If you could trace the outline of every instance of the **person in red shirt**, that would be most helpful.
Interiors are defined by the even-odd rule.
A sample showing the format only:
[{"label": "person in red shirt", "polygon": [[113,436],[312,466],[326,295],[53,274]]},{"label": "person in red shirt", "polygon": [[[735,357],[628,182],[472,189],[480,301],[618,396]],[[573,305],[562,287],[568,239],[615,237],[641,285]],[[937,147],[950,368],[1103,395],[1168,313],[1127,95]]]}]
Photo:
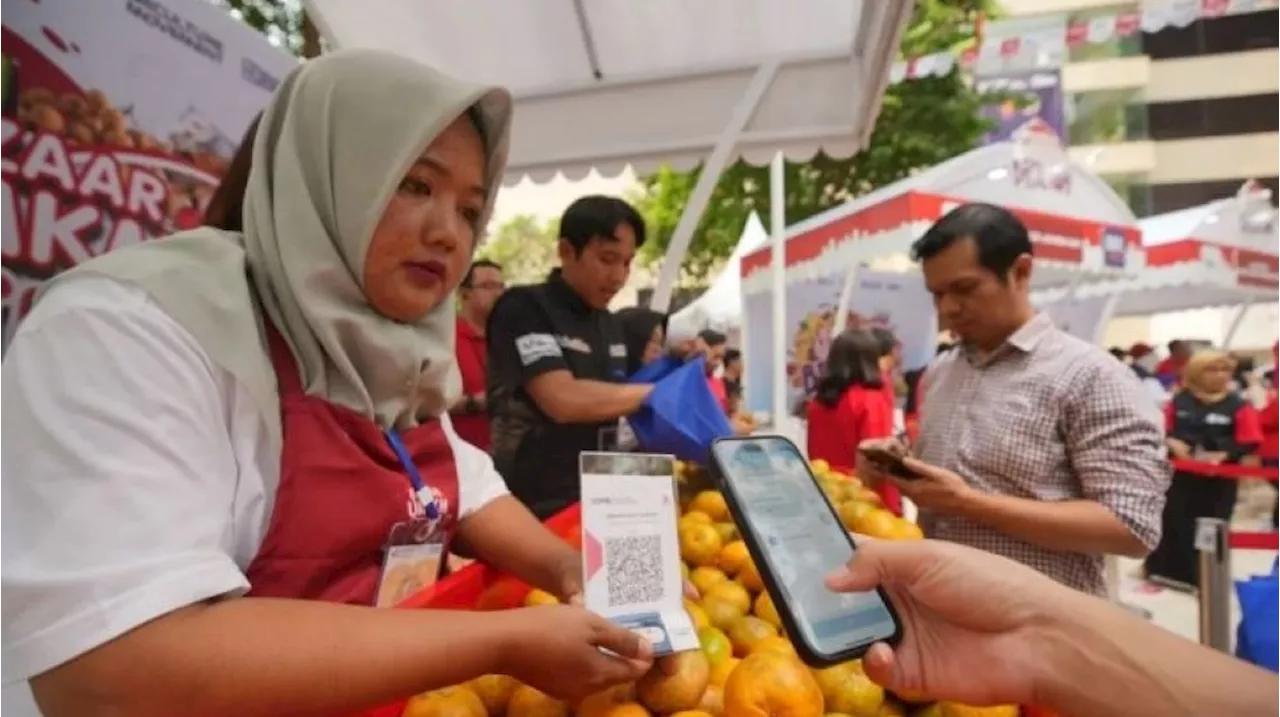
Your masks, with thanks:
[{"label": "person in red shirt", "polygon": [[1169,356],[1159,362],[1155,369],[1155,376],[1167,387],[1175,387],[1180,383],[1182,372],[1195,348],[1189,342],[1179,339],[1174,339],[1168,343]]},{"label": "person in red shirt", "polygon": [[[882,373],[879,364],[881,349],[876,336],[869,331],[850,329],[837,336],[830,348],[823,376],[818,383],[814,398],[807,405],[807,447],[810,460],[824,459],[833,469],[847,473],[852,471],[855,464],[857,447],[863,440],[889,437],[893,430],[893,407],[885,398]],[[901,515],[901,500],[895,487],[886,484],[876,488],[886,508]]]},{"label": "person in red shirt", "polygon": [[728,394],[722,379],[716,373],[722,363],[727,346],[727,338],[725,334],[711,329],[705,329],[698,334],[698,338],[705,348],[703,353],[705,357],[708,386],[719,404],[728,416],[729,410]]},{"label": "person in red shirt", "polygon": [[505,289],[501,266],[491,260],[479,259],[472,264],[459,289],[459,313],[456,325],[456,357],[462,381],[463,395],[449,410],[456,433],[466,441],[486,451],[490,448],[490,426],[486,403],[486,380],[487,364],[486,323],[494,305]]},{"label": "person in red shirt", "polygon": [[[1259,457],[1264,466],[1275,467],[1280,464],[1280,405],[1278,401],[1277,386],[1273,383],[1268,389],[1268,399],[1266,405],[1261,411],[1259,418],[1262,435],[1262,441],[1259,448]],[[1273,345],[1273,361],[1276,365],[1280,365],[1280,341]],[[1273,527],[1277,525],[1277,518],[1280,518],[1280,501],[1277,502],[1277,509],[1273,514]]]}]

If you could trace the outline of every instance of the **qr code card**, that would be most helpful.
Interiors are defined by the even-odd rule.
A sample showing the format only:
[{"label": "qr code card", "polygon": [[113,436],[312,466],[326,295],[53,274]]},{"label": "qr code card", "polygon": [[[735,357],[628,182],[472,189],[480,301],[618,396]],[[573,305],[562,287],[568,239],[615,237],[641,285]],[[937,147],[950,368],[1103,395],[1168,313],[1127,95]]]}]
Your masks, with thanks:
[{"label": "qr code card", "polygon": [[699,648],[697,633],[683,604],[683,591],[676,523],[678,507],[676,498],[673,456],[635,453],[582,452],[580,459],[582,500],[585,602],[587,608],[648,638],[657,656]]}]

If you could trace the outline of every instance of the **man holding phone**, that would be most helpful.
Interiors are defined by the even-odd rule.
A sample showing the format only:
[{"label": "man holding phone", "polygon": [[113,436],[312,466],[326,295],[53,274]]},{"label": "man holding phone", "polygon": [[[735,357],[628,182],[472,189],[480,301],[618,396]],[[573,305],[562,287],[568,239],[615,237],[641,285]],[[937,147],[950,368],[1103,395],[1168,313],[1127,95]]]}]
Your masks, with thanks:
[{"label": "man holding phone", "polygon": [[[872,460],[862,451],[857,471],[872,480],[890,480],[921,509],[921,526],[928,535],[1000,554],[1028,565],[1073,588],[1098,595],[1105,593],[1103,555],[1144,556],[1158,543],[1164,497],[1170,477],[1160,417],[1128,369],[1099,347],[1072,337],[1031,306],[1028,289],[1032,268],[1032,245],[1026,227],[1009,211],[987,204],[965,204],[942,217],[913,247],[942,322],[959,338],[959,347],[938,357],[921,380],[919,436],[912,458]],[[904,452],[891,442],[881,441],[865,446],[873,451]]]}]

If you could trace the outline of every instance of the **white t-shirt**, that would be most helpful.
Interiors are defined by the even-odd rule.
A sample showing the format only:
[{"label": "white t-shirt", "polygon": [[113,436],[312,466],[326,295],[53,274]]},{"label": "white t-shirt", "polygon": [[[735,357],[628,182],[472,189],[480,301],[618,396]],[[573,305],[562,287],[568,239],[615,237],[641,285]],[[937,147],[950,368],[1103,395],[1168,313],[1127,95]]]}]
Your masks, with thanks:
[{"label": "white t-shirt", "polygon": [[[49,293],[24,321],[2,364],[2,536],[1,578],[4,709],[17,708],[11,683],[28,695],[25,680],[108,641],[145,622],[179,608],[220,595],[243,593],[249,586],[244,573],[263,540],[279,479],[279,453],[271,450],[266,426],[243,385],[213,362],[192,336],[137,287],[104,278],[85,276]],[[442,420],[458,466],[460,516],[465,517],[508,491],[487,454],[459,438],[447,419]]]}]

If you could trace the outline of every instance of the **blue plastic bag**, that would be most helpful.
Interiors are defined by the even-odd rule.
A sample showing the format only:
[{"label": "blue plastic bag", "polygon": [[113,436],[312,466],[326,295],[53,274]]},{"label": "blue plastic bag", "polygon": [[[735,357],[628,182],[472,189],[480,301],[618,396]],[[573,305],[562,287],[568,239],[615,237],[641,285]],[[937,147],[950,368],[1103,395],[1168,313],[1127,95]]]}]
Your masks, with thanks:
[{"label": "blue plastic bag", "polygon": [[628,383],[655,383],[684,365],[684,361],[670,355],[665,354],[659,358],[644,365],[628,378]]},{"label": "blue plastic bag", "polygon": [[[704,359],[699,357],[686,363],[676,362],[664,364],[662,373],[656,370],[651,373],[659,376],[654,388],[638,412],[627,419],[642,450],[658,453],[670,453],[683,460],[706,462],[712,440],[732,435],[733,430],[724,411],[708,387]],[[661,363],[657,361],[642,368],[632,379],[634,381],[651,366]]]},{"label": "blue plastic bag", "polygon": [[1280,634],[1278,630],[1280,607],[1280,560],[1278,560],[1269,575],[1255,576],[1248,580],[1236,582],[1236,589],[1242,617],[1237,630],[1237,641],[1236,656],[1248,662],[1275,672],[1279,671]]}]

